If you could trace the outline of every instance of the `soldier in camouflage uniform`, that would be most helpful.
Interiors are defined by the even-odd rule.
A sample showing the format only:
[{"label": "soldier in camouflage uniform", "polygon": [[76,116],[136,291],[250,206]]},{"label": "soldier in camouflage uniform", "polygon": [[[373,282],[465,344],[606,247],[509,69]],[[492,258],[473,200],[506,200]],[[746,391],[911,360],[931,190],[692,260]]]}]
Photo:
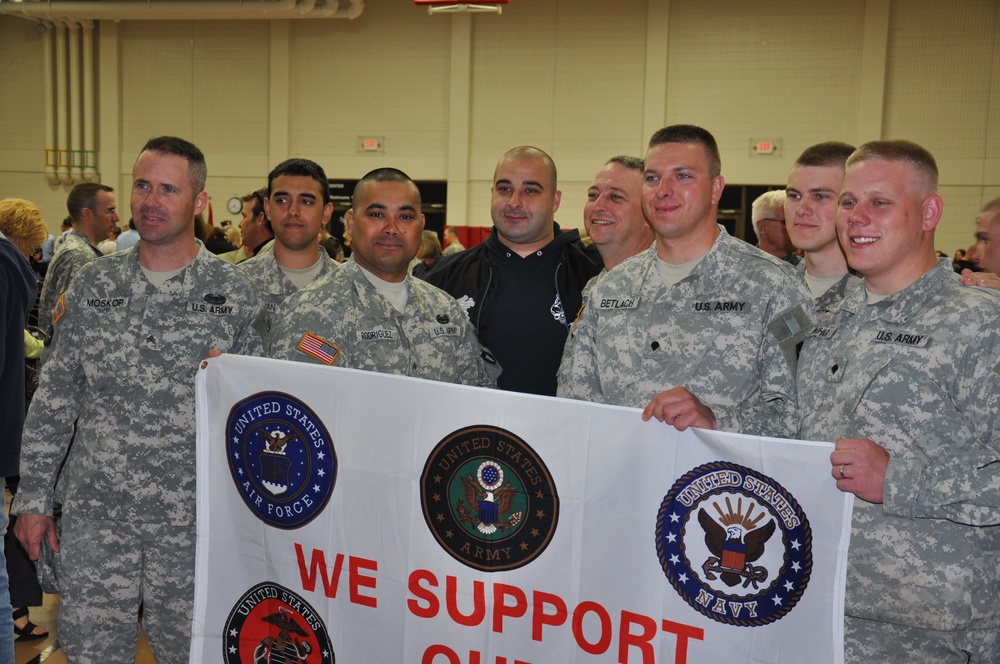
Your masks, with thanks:
[{"label": "soldier in camouflage uniform", "polygon": [[39,327],[48,335],[52,334],[52,313],[58,299],[67,289],[72,279],[84,265],[103,255],[97,245],[108,237],[111,227],[119,222],[114,190],[106,185],[94,183],[82,183],[73,188],[67,199],[67,205],[72,225],[65,239],[57,249],[49,265],[40,295],[38,318]]},{"label": "soldier in camouflage uniform", "polygon": [[[142,239],[137,248],[87,264],[71,285],[55,315],[57,343],[44,371],[26,422],[21,483],[12,511],[20,515],[14,531],[32,560],[38,557],[41,540],[60,553],[60,603],[58,621],[60,642],[70,662],[133,663],[139,634],[138,611],[142,604],[144,630],[159,664],[188,662],[195,551],[195,458],[194,381],[198,363],[211,349],[256,354],[263,350],[252,324],[260,309],[256,291],[235,267],[212,256],[194,236],[194,216],[206,206],[204,157],[198,148],[179,138],[163,137],[147,142],[133,169],[131,210]],[[73,446],[59,479],[64,502],[61,536],[57,536],[52,515],[53,487],[72,440]]]},{"label": "soldier in camouflage uniform", "polygon": [[976,228],[975,233],[976,244],[967,258],[981,271],[975,272],[967,268],[962,270],[960,280],[963,284],[990,288],[996,290],[1000,290],[1000,196],[986,203],[975,219]]},{"label": "soldier in camouflage uniform", "polygon": [[416,254],[424,224],[418,189],[408,177],[397,169],[379,169],[366,175],[356,186],[346,220],[352,236],[352,256],[348,262],[287,299],[275,316],[271,331],[269,355],[276,358],[347,367],[470,385],[495,387],[499,369],[491,355],[481,347],[466,314],[449,294],[407,274],[407,266]]},{"label": "soldier in camouflage uniform", "polygon": [[1000,661],[1000,570],[995,556],[1000,547],[1000,341],[1000,304],[991,292],[960,286],[948,260],[936,261],[933,235],[942,213],[943,201],[937,193],[937,168],[931,153],[907,141],[884,141],[865,144],[848,159],[836,227],[850,265],[864,276],[864,283],[853,289],[810,333],[801,350],[798,378],[803,439],[837,440],[830,471],[840,490],[855,494],[845,610],[847,662],[961,662],[994,663]]},{"label": "soldier in camouflage uniform", "polygon": [[843,251],[838,242],[835,220],[846,160],[854,150],[854,146],[837,142],[827,142],[808,147],[796,161],[788,178],[784,215],[788,233],[794,245],[804,252],[805,257],[796,267],[814,298],[817,315],[830,311],[860,279],[849,270]]},{"label": "soldier in camouflage uniform", "polygon": [[269,173],[267,195],[264,205],[274,237],[269,249],[238,265],[260,292],[263,307],[260,317],[255,324],[266,344],[273,314],[285,299],[318,278],[339,266],[319,244],[319,232],[329,220],[333,210],[326,173],[317,163],[304,159],[288,159],[276,167]]},{"label": "soldier in camouflage uniform", "polygon": [[679,125],[660,130],[652,137],[645,161],[642,207],[657,237],[651,249],[622,263],[596,284],[566,346],[559,375],[559,396],[643,408],[643,419],[654,417],[682,429],[691,426],[774,436],[793,436],[798,422],[794,384],[796,346],[812,324],[812,304],[807,290],[789,265],[729,235],[716,222],[717,205],[724,186],[716,143],[710,133],[698,127]]}]

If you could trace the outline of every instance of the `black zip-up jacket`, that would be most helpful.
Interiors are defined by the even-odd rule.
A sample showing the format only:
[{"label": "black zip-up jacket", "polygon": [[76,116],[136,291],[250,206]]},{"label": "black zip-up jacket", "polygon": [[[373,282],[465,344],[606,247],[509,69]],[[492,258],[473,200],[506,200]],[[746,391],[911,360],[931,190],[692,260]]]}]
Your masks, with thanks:
[{"label": "black zip-up jacket", "polygon": [[[526,356],[501,356],[490,340],[491,315],[498,284],[504,275],[503,257],[510,251],[499,239],[495,227],[486,240],[479,245],[439,260],[424,278],[432,284],[446,291],[458,300],[466,310],[482,344],[492,349],[506,373],[517,361],[528,361]],[[554,264],[552,277],[562,308],[567,334],[582,304],[582,291],[587,282],[602,270],[603,266],[598,253],[581,242],[579,231],[575,229],[564,232],[554,222],[555,238],[540,251],[542,255],[558,253],[558,260]],[[555,376],[562,353],[562,346],[538,349],[546,358],[547,368],[537,367],[537,377],[533,376],[529,383],[516,386],[517,391],[555,395]],[[504,379],[501,375],[500,385],[504,388]]]}]

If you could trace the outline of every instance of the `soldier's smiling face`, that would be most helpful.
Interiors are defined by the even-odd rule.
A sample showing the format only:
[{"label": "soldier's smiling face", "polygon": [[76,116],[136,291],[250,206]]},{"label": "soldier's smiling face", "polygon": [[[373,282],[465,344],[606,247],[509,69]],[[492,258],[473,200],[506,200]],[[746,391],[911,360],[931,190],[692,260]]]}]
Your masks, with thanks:
[{"label": "soldier's smiling face", "polygon": [[352,238],[352,255],[358,264],[385,281],[398,282],[405,278],[409,262],[416,256],[424,224],[419,192],[413,182],[399,181],[367,181],[361,185],[346,216],[347,226]]}]

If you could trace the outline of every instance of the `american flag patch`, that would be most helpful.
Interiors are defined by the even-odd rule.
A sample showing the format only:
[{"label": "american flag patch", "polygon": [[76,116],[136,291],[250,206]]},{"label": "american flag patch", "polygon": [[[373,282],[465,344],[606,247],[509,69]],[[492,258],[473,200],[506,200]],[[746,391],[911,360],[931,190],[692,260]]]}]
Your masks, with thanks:
[{"label": "american flag patch", "polygon": [[65,292],[63,292],[58,299],[52,310],[53,324],[57,324],[65,313],[66,309],[65,304]]},{"label": "american flag patch", "polygon": [[332,365],[340,352],[339,348],[323,339],[310,333],[306,333],[303,337],[298,345],[298,349],[327,365]]}]

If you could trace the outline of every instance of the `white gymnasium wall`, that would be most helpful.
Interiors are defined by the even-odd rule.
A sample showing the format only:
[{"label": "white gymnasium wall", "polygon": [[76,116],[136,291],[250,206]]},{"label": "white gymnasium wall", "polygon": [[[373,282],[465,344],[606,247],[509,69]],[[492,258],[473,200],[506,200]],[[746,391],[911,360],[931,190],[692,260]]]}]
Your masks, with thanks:
[{"label": "white gymnasium wall", "polygon": [[[529,143],[549,151],[558,163],[563,202],[557,218],[564,227],[580,226],[586,187],[601,164],[613,154],[642,154],[648,134],[665,123],[688,122],[706,126],[720,141],[724,175],[730,184],[781,184],[800,150],[823,139],[857,143],[879,137],[915,139],[940,159],[946,210],[937,245],[948,252],[970,243],[972,218],[982,203],[1000,194],[1000,6],[993,0],[942,3],[937,0],[727,0],[702,3],[647,0],[512,0],[501,15],[430,15],[405,0],[366,0],[364,13],[357,20],[105,21],[100,24],[98,161],[104,181],[127,193],[130,167],[141,144],[151,136],[172,132],[190,138],[207,153],[216,219],[225,218],[224,200],[262,185],[269,168],[290,155],[314,158],[335,178],[355,178],[380,165],[398,166],[417,179],[450,180],[449,220],[455,224],[489,225],[489,186],[496,160],[508,148]],[[41,205],[51,230],[58,228],[68,187],[45,182],[41,39],[32,21],[0,15],[0,81],[8,99],[0,119],[0,195],[30,198]],[[750,139],[780,139],[780,155],[750,156]],[[358,153],[357,138],[364,135],[385,136],[384,153]]]},{"label": "white gymnasium wall", "polygon": [[941,193],[945,200],[944,217],[935,239],[938,247],[951,255],[955,249],[972,245],[973,219],[984,203],[1000,194],[1000,4],[993,0],[970,0],[957,3],[946,3],[933,0],[898,0],[893,3],[887,64],[886,99],[883,133],[885,138],[907,138],[925,146],[935,154],[941,173]]}]

